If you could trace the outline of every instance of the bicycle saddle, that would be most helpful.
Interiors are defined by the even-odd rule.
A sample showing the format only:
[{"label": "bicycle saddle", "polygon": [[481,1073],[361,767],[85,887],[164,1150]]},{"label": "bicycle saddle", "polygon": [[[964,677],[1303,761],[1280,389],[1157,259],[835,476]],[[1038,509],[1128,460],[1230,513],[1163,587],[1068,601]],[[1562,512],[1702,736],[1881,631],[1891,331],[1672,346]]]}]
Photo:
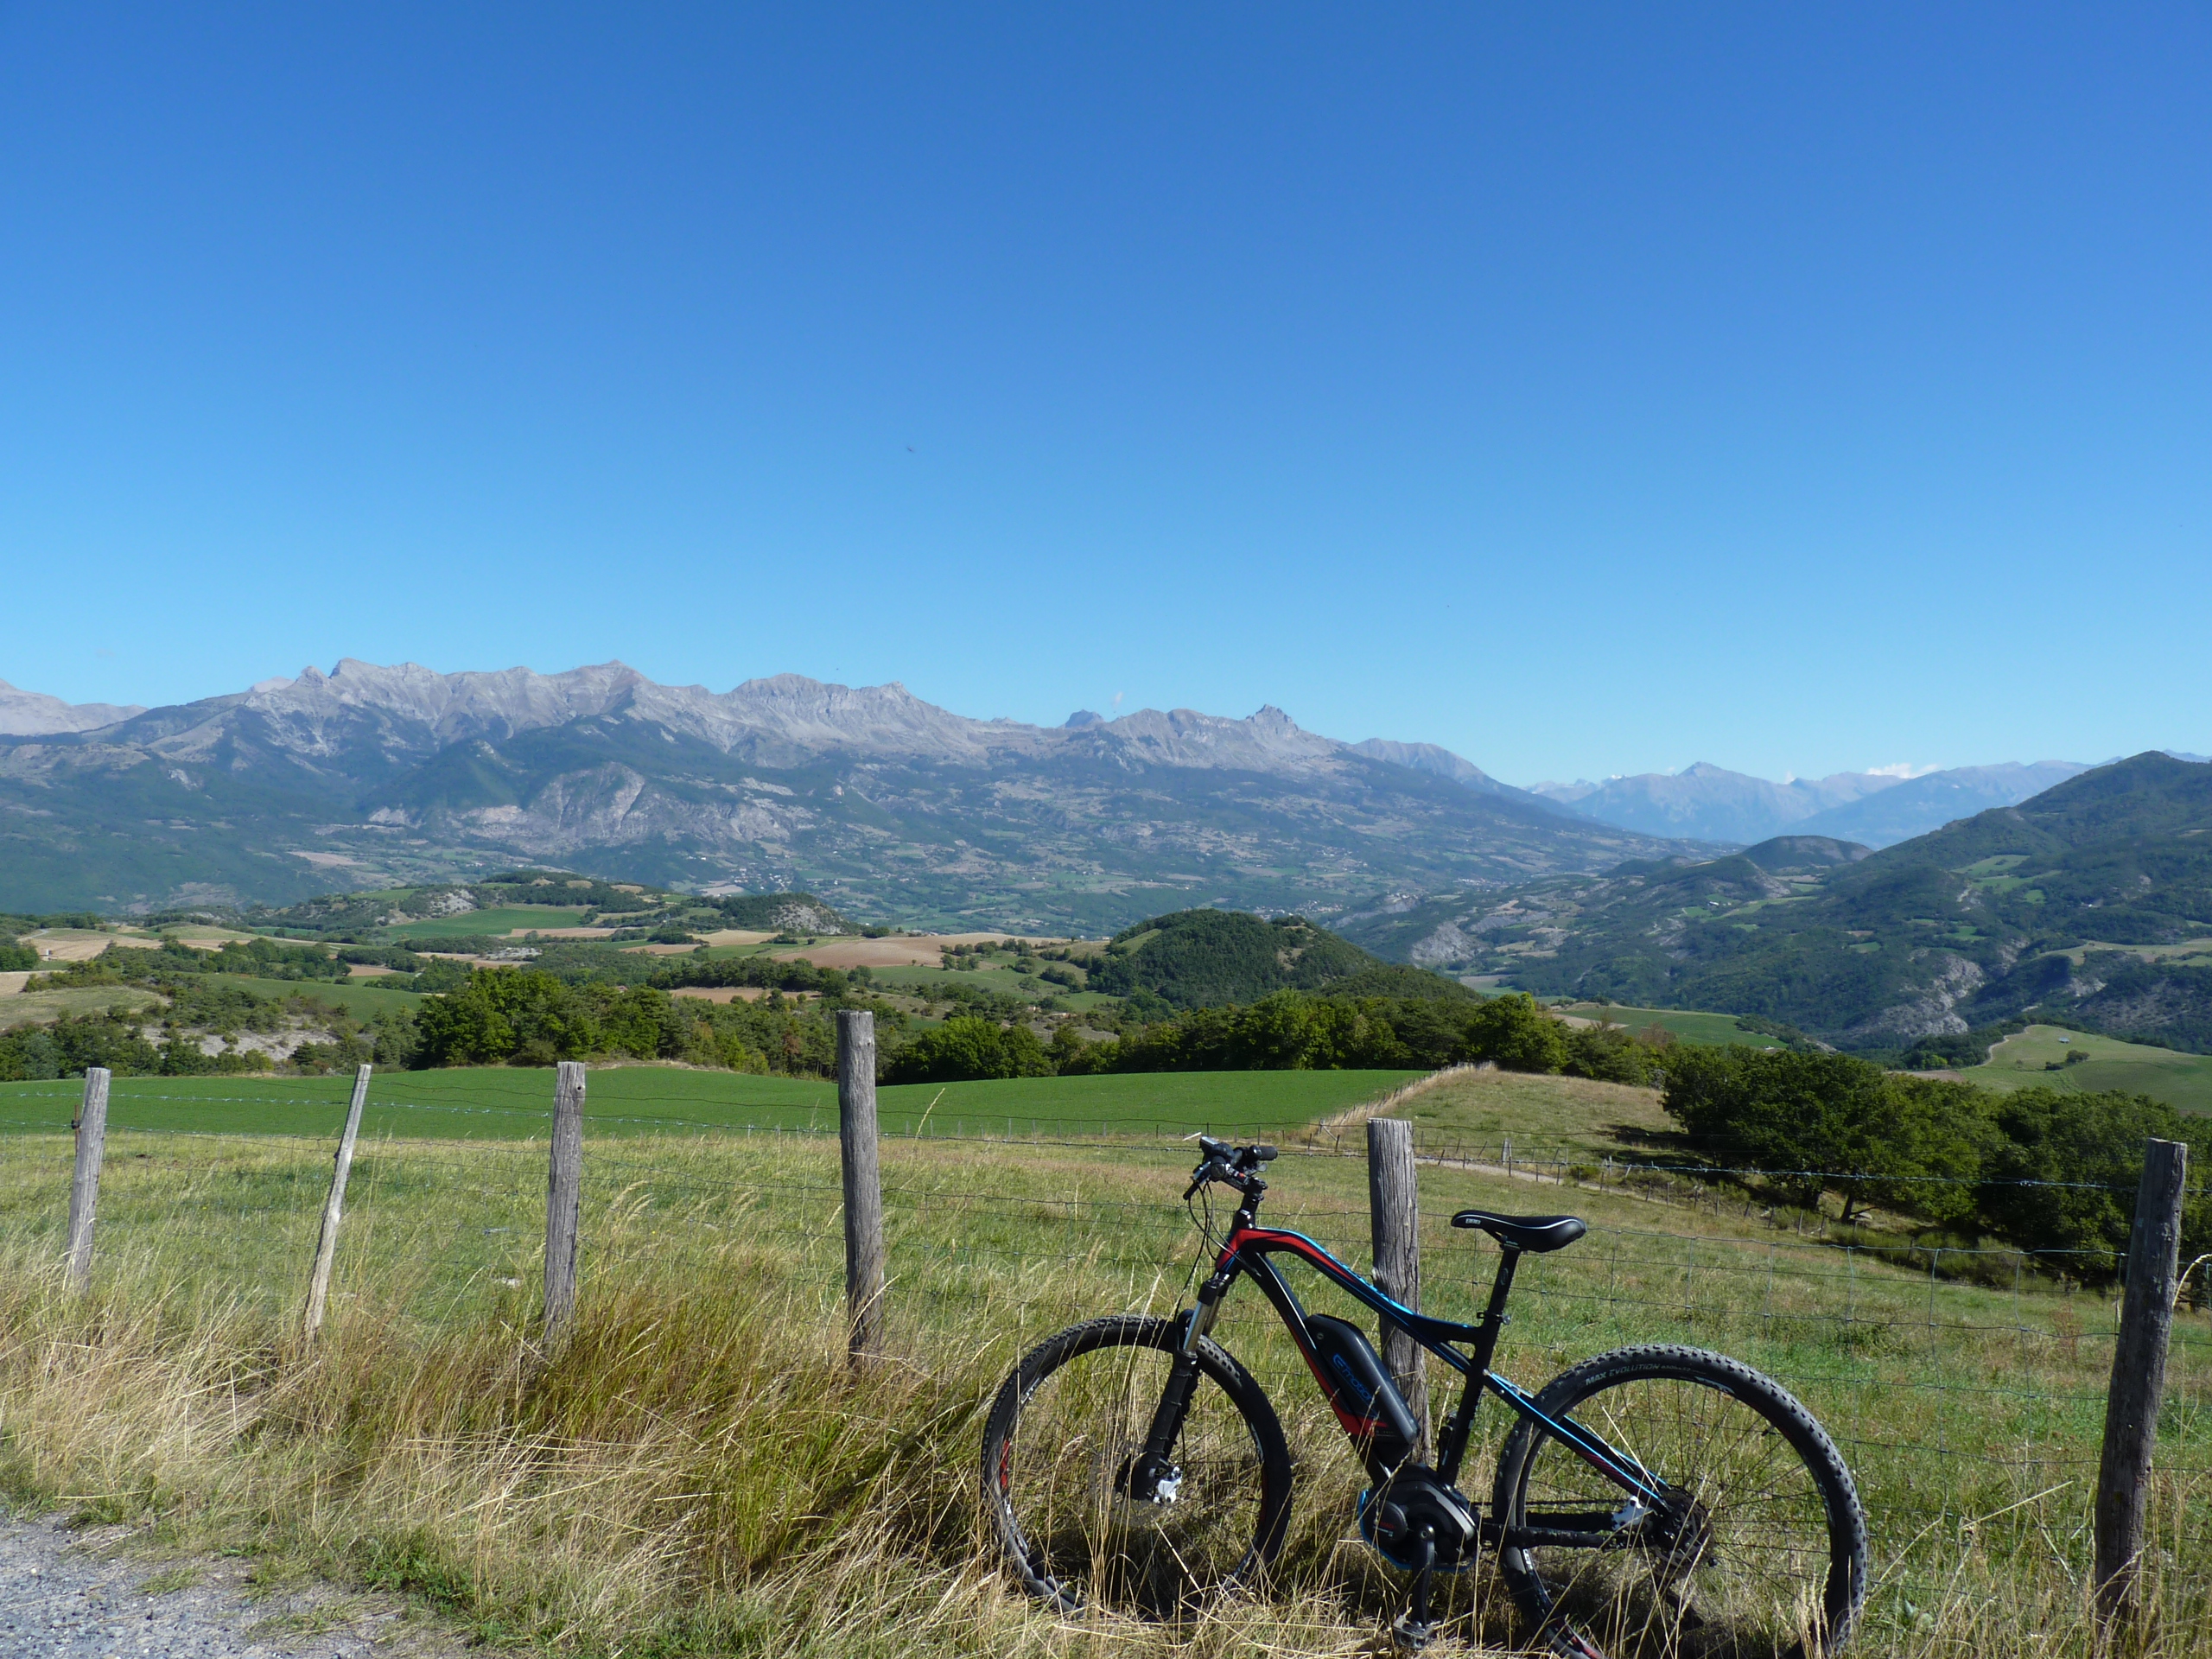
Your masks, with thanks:
[{"label": "bicycle saddle", "polygon": [[1489,1233],[1504,1249],[1542,1254],[1562,1248],[1583,1236],[1588,1229],[1584,1220],[1569,1216],[1515,1217],[1469,1209],[1452,1215],[1451,1225],[1463,1229],[1478,1228]]}]

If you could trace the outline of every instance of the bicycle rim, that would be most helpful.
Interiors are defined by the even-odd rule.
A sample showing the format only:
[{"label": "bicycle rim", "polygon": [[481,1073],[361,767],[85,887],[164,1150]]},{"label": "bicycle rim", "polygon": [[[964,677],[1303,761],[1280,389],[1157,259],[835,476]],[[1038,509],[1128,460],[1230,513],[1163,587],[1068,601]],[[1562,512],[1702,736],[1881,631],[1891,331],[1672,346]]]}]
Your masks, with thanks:
[{"label": "bicycle rim", "polygon": [[[1826,1437],[1795,1402],[1748,1370],[1676,1363],[1630,1369],[1567,1388],[1574,1372],[1545,1391],[1544,1409],[1563,1413],[1669,1483],[1675,1504],[1631,1541],[1601,1550],[1540,1547],[1510,1552],[1508,1573],[1557,1651],[1619,1659],[1651,1654],[1770,1659],[1834,1653],[1847,1636],[1863,1581],[1863,1526],[1848,1479]],[[1509,1505],[1517,1523],[1542,1525],[1544,1514],[1618,1510],[1624,1491],[1547,1432],[1529,1429]]]},{"label": "bicycle rim", "polygon": [[1186,1614],[1251,1575],[1261,1562],[1272,1511],[1266,1446],[1211,1367],[1204,1368],[1185,1425],[1169,1456],[1180,1475],[1156,1502],[1131,1497],[1130,1472],[1144,1448],[1152,1418],[1167,1382],[1173,1355],[1163,1347],[1121,1339],[1087,1347],[1073,1341],[1036,1376],[1010,1426],[995,1441],[986,1485],[994,1486],[1007,1552],[1027,1589],[1069,1611],[1096,1609],[1154,1618]]}]

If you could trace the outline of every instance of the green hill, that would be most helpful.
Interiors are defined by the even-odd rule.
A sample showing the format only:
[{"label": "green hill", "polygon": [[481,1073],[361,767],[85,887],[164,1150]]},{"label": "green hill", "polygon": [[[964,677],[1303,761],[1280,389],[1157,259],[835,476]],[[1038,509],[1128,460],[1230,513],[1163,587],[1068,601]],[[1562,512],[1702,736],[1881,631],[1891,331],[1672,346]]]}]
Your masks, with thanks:
[{"label": "green hill", "polygon": [[1181,1009],[1248,1003],[1280,989],[1325,991],[1359,995],[1463,996],[1470,995],[1455,982],[1421,969],[1389,963],[1298,916],[1285,916],[1271,921],[1242,912],[1198,908],[1147,919],[1115,936],[1088,974],[1088,988],[1127,997],[1146,991]]},{"label": "green hill", "polygon": [[2169,1048],[2142,1046],[2088,1033],[2034,1024],[1991,1046],[1985,1063],[1962,1070],[1960,1075],[1972,1084],[2007,1091],[2022,1088],[2052,1088],[2077,1092],[2113,1091],[2145,1095],[2184,1111],[2212,1113],[2212,1057],[2177,1052]]},{"label": "green hill", "polygon": [[1785,1021],[1839,1045],[1867,1052],[1901,1049],[1918,1038],[2032,1016],[2167,1047],[2212,1052],[2212,767],[2152,753],[2085,772],[2014,807],[1993,809],[1854,861],[1831,847],[1769,843],[1720,860],[1627,863],[1602,877],[1567,879],[1365,915],[1345,927],[1351,938],[1400,959],[1486,975],[1535,992],[1654,1006],[1719,1008]]}]

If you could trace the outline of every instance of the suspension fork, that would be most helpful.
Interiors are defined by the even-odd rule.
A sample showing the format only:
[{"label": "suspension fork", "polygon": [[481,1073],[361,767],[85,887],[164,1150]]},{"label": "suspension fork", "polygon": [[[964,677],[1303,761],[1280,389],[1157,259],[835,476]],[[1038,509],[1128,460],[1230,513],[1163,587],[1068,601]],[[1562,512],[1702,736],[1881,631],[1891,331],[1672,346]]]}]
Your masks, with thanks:
[{"label": "suspension fork", "polygon": [[1215,1272],[1199,1289],[1195,1305],[1185,1322],[1185,1330],[1160,1399],[1151,1421],[1143,1452],[1128,1475],[1132,1497],[1150,1498],[1173,1466],[1168,1455],[1185,1422],[1198,1380],[1198,1344],[1210,1334],[1218,1319],[1221,1305],[1241,1266],[1232,1251],[1225,1251]]}]

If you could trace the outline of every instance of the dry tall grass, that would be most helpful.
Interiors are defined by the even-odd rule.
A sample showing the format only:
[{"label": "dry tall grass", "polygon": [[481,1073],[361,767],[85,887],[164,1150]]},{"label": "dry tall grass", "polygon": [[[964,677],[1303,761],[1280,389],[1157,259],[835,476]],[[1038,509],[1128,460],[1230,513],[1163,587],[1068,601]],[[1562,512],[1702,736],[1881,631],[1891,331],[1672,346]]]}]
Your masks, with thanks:
[{"label": "dry tall grass", "polygon": [[[1077,1316],[1178,1302],[1192,1243],[1173,1198],[1187,1160],[1173,1148],[889,1144],[894,1355],[856,1375],[842,1357],[834,1146],[672,1140],[588,1147],[582,1296],[572,1339],[549,1357],[534,1333],[543,1146],[375,1144],[359,1164],[330,1324],[311,1353],[296,1332],[328,1148],[302,1141],[114,1136],[93,1292],[70,1299],[55,1268],[68,1151],[58,1136],[0,1141],[0,1477],[20,1501],[60,1502],[93,1519],[155,1517],[179,1544],[246,1546],[345,1579],[411,1589],[497,1637],[603,1654],[1351,1653],[1366,1649],[1401,1590],[1349,1536],[1357,1471],[1255,1296],[1232,1308],[1221,1336],[1267,1382],[1300,1457],[1298,1526],[1280,1585],[1195,1629],[1061,1627],[1007,1592],[979,1533],[972,1487],[982,1408],[1019,1351]],[[1917,1277],[1781,1237],[1756,1219],[1694,1215],[1595,1191],[1576,1195],[1595,1231],[1573,1250],[1529,1263],[1503,1369],[1533,1385],[1578,1357],[1629,1340],[1688,1340],[1735,1352],[1789,1380],[1847,1446],[1877,1522],[1878,1580],[1859,1652],[1896,1656],[2092,1652],[2083,1591],[2104,1304]],[[2174,1659],[2212,1655],[2212,1499],[2200,1331],[2179,1356],[2159,1491],[2146,1651]],[[1286,1158],[1269,1211],[1363,1262],[1364,1170],[1353,1160]],[[1431,1306],[1466,1313],[1487,1263],[1435,1220],[1456,1204],[1525,1200],[1526,1191],[1474,1173],[1423,1172]],[[1508,1642],[1513,1628],[1482,1576],[1455,1588],[1463,1637]]]}]

